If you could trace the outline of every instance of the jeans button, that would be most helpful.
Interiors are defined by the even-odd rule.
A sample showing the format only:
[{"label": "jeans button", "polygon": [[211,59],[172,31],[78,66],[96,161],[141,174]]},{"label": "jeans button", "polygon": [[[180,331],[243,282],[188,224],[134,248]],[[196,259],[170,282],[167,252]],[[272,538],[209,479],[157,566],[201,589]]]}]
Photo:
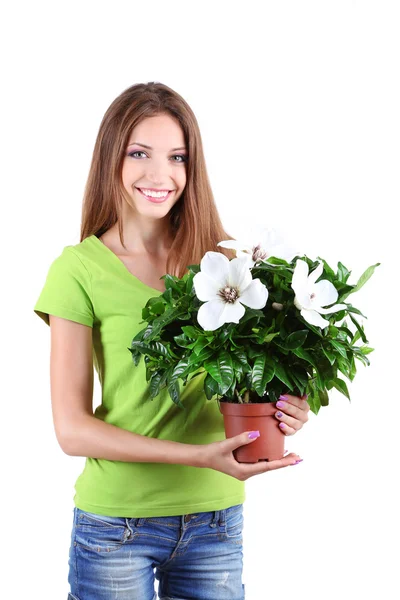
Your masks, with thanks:
[{"label": "jeans button", "polygon": [[184,522],[187,523],[191,520],[191,516],[192,515],[188,514],[184,516]]}]

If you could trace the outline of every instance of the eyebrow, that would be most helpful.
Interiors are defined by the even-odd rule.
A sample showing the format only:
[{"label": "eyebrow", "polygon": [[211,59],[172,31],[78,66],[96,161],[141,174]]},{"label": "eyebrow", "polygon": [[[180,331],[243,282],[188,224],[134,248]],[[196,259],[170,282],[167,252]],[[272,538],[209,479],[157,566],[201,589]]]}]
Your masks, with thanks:
[{"label": "eyebrow", "polygon": [[[145,144],[137,142],[133,142],[129,144],[128,147],[132,145],[138,145],[146,148],[147,149],[153,150],[153,148]],[[186,149],[185,145],[184,147],[172,148],[171,151],[183,150],[187,150]]]}]

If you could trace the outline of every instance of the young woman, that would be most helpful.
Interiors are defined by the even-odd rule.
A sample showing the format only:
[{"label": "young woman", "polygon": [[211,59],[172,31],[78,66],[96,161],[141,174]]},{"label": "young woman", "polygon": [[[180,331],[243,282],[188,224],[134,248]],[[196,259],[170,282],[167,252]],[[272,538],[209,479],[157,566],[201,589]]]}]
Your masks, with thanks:
[{"label": "young woman", "polygon": [[[87,456],[84,469],[76,481],[68,579],[71,590],[68,597],[75,600],[155,600],[154,576],[159,580],[160,599],[239,600],[245,597],[242,581],[242,541],[244,482],[248,477],[297,463],[299,458],[294,452],[278,461],[242,465],[235,460],[232,450],[252,441],[247,432],[225,440],[223,419],[216,402],[206,401],[202,376],[190,380],[180,395],[186,411],[175,406],[165,389],[151,401],[143,361],[136,367],[128,350],[131,340],[142,327],[141,309],[149,298],[165,290],[161,276],[168,272],[182,277],[189,264],[199,263],[206,250],[220,251],[232,258],[232,251],[217,247],[217,242],[231,238],[222,227],[208,179],[199,128],[193,112],[182,97],[164,84],[153,83],[132,85],[111,103],[100,126],[84,196],[80,243],[66,246],[50,266],[46,281],[34,310],[51,328],[51,396],[55,432],[62,450],[72,456]],[[288,436],[296,432],[307,421],[308,405],[305,399],[290,396],[276,414]],[[98,375],[102,391],[101,404],[92,412],[93,363]]]}]

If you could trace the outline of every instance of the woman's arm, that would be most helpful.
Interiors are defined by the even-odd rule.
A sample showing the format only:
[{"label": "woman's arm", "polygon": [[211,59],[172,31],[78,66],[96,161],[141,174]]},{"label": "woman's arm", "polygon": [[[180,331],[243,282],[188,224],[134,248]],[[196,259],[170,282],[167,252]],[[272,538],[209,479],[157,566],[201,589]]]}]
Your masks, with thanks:
[{"label": "woman's arm", "polygon": [[178,464],[214,469],[243,481],[253,476],[269,471],[296,464],[299,458],[295,453],[291,453],[281,459],[268,462],[261,461],[253,464],[238,463],[235,458],[233,452],[237,447],[254,442],[254,438],[248,438],[248,432],[244,432],[233,437],[209,444],[195,445],[152,438],[136,434],[100,420],[94,416],[92,403],[93,389],[92,333],[91,327],[50,315],[51,337],[51,358],[50,363],[51,395],[54,425],[57,439],[63,451],[68,455],[89,457],[128,462],[152,462]]},{"label": "woman's arm", "polygon": [[68,455],[89,457],[128,462],[151,462],[181,464],[201,467],[205,466],[203,458],[204,446],[156,439],[131,432],[102,421],[93,415],[93,377],[92,328],[72,321],[50,315],[51,339],[50,373],[53,420],[57,439],[63,451]]}]

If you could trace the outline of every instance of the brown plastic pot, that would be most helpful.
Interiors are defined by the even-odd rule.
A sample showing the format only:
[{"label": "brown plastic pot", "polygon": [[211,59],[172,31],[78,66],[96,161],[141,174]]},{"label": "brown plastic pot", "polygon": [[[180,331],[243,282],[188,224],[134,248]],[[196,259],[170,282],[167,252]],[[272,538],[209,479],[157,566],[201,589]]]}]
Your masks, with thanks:
[{"label": "brown plastic pot", "polygon": [[260,437],[251,443],[240,447],[233,451],[233,453],[237,461],[243,463],[255,463],[261,460],[271,461],[283,458],[285,436],[279,427],[279,422],[274,415],[277,409],[274,403],[236,403],[225,401],[221,398],[218,402],[220,410],[223,416],[226,438],[233,437],[245,431],[260,430]]}]

